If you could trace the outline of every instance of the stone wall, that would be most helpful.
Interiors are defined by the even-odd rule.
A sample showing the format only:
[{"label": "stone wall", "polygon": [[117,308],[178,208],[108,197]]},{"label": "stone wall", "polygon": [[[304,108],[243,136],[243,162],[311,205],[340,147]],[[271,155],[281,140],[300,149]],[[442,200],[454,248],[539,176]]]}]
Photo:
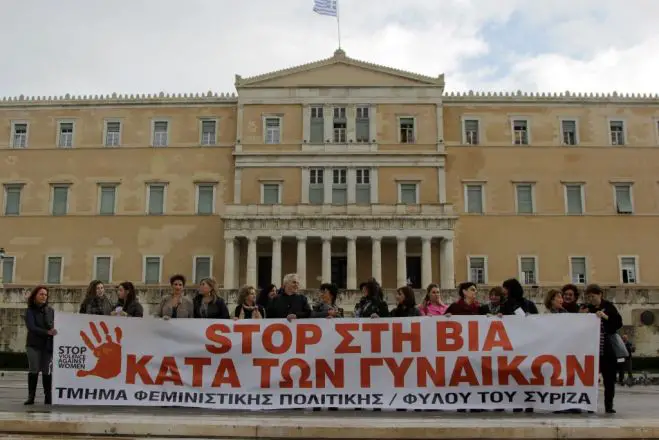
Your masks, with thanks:
[{"label": "stone wall", "polygon": [[[625,326],[623,331],[631,336],[637,348],[636,356],[645,357],[655,357],[659,355],[659,287],[634,288],[610,287],[606,290],[606,297],[614,302],[622,315]],[[23,352],[26,333],[23,316],[29,288],[13,287],[0,290],[0,352]],[[71,287],[67,288],[51,288],[50,293],[50,302],[56,311],[77,312],[85,291],[85,287]],[[149,315],[153,314],[162,296],[168,292],[168,288],[151,288],[139,290],[140,301]],[[339,296],[339,305],[344,308],[346,314],[351,314],[360,296],[359,291],[345,291]],[[535,301],[540,311],[544,313],[543,297],[548,287],[527,290],[527,296]],[[235,306],[237,290],[224,290],[220,293],[228,303],[231,311]],[[641,314],[648,310],[654,321],[647,326],[641,322]],[[442,296],[446,301],[457,296],[455,291],[442,291]],[[390,305],[394,304],[394,290],[387,290],[387,300]],[[479,293],[482,299],[486,299],[487,289],[482,289]],[[316,296],[316,291],[306,291],[312,301]],[[114,299],[117,293],[111,289],[107,289],[108,294]],[[424,293],[419,291],[417,295],[417,302],[423,298]],[[189,291],[187,295],[194,295],[194,291]]]}]

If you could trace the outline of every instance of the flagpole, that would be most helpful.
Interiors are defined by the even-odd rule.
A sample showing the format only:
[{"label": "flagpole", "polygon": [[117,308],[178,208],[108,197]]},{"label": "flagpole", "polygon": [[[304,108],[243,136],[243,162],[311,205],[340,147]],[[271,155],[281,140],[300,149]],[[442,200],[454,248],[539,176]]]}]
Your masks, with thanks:
[{"label": "flagpole", "polygon": [[338,48],[341,49],[341,40],[340,21],[339,2],[339,0],[336,0],[337,24],[338,44]]}]

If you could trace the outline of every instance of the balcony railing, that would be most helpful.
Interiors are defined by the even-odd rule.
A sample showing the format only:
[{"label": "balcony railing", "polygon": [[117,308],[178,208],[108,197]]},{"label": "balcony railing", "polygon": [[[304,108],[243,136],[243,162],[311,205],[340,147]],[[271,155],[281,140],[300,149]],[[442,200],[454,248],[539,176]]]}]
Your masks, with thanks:
[{"label": "balcony railing", "polygon": [[226,205],[224,215],[228,217],[263,216],[306,216],[310,217],[334,215],[361,216],[384,216],[407,215],[430,216],[454,216],[453,205],[449,204],[422,204],[416,205],[398,204],[394,205],[384,204],[357,205],[353,204],[345,205],[333,205],[329,204],[317,205],[302,204],[296,205],[254,205]]}]

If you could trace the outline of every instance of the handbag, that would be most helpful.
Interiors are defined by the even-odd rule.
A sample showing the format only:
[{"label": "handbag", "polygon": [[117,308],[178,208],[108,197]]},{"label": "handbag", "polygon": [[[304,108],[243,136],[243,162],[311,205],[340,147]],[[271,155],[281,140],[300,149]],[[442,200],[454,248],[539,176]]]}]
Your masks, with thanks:
[{"label": "handbag", "polygon": [[630,354],[622,338],[618,333],[613,333],[615,334],[606,335],[612,348],[614,354],[617,359],[628,358]]}]

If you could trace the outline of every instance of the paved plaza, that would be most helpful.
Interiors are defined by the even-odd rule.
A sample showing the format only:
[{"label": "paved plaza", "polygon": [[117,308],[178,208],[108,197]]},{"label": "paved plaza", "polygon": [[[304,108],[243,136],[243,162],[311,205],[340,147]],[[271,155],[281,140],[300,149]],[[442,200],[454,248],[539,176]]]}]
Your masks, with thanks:
[{"label": "paved plaza", "polygon": [[[616,403],[618,414],[612,416],[603,414],[579,415],[488,413],[425,412],[321,411],[279,411],[257,412],[220,411],[184,408],[86,407],[46,407],[39,404],[29,407],[22,405],[25,398],[25,372],[0,372],[0,439],[85,439],[121,436],[125,439],[142,438],[191,438],[195,439],[302,438],[328,439],[359,438],[378,439],[481,438],[498,439],[505,438],[550,439],[566,438],[631,439],[659,438],[659,386],[638,386],[631,388],[618,388]],[[42,402],[43,398],[40,392],[37,401]]]}]

